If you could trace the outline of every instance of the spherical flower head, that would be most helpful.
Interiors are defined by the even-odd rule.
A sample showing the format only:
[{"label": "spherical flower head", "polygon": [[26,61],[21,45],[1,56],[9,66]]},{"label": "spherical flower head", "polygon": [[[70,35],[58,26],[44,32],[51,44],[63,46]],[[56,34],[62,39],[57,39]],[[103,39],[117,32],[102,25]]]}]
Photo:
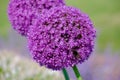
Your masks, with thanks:
[{"label": "spherical flower head", "polygon": [[27,36],[27,33],[30,27],[30,25],[31,25],[33,24],[35,19],[40,16],[40,15],[44,10],[48,10],[54,7],[64,5],[64,2],[61,0],[10,0],[9,2],[8,9],[8,13],[9,19],[14,29],[19,33],[24,36]]},{"label": "spherical flower head", "polygon": [[45,15],[45,12],[44,14],[41,18],[37,19],[34,25],[33,25],[28,33],[29,48],[31,52],[31,54],[34,60],[36,60],[39,64],[47,67],[48,68],[55,70],[60,70],[67,67],[77,65],[75,64],[81,63],[88,59],[90,55],[93,50],[94,45],[94,41],[96,34],[93,24],[89,18],[88,15],[82,12],[78,9],[71,7],[61,6],[63,7],[58,7],[54,8],[49,11],[47,11]]}]

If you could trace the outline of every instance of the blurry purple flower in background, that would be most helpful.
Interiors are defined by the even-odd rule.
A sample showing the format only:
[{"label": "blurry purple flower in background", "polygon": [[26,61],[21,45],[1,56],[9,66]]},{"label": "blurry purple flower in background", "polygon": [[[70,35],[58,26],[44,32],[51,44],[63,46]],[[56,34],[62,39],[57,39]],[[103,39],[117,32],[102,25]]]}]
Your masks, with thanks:
[{"label": "blurry purple flower in background", "polygon": [[39,17],[43,10],[48,10],[52,8],[53,7],[64,5],[64,2],[61,0],[10,0],[8,7],[8,13],[9,19],[14,29],[19,33],[24,36],[27,36],[27,33],[29,29],[30,25],[32,25],[34,22],[34,18],[35,20],[38,16]]},{"label": "blurry purple flower in background", "polygon": [[31,52],[33,57],[41,66],[45,66],[48,68],[55,70],[60,70],[67,67],[77,65],[75,64],[81,63],[88,59],[88,58],[93,50],[94,45],[94,41],[96,33],[96,32],[92,23],[87,14],[83,13],[78,9],[72,7],[62,6],[60,7],[52,8],[52,9],[48,11],[44,11],[42,16],[37,19],[36,19],[35,23],[31,28],[28,33],[29,48]]}]

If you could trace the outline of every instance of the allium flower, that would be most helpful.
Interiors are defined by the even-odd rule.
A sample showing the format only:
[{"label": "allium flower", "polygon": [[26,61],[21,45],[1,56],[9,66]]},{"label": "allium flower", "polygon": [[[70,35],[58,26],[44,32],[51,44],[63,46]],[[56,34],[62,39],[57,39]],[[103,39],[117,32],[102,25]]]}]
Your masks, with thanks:
[{"label": "allium flower", "polygon": [[52,8],[50,11],[44,12],[44,14],[41,18],[37,19],[33,27],[32,25],[31,28],[29,32],[28,33],[29,48],[31,52],[32,57],[41,65],[54,70],[60,70],[67,67],[77,65],[75,64],[81,63],[88,59],[88,58],[93,50],[94,45],[94,41],[96,34],[93,24],[89,18],[85,13],[83,13],[78,9],[71,7],[62,6],[60,7]]},{"label": "allium flower", "polygon": [[14,29],[19,33],[24,36],[26,36],[30,26],[31,25],[34,23],[34,19],[36,19],[43,11],[44,10],[48,10],[52,8],[53,7],[64,5],[64,2],[61,0],[10,0],[8,7],[8,13],[9,19]]}]

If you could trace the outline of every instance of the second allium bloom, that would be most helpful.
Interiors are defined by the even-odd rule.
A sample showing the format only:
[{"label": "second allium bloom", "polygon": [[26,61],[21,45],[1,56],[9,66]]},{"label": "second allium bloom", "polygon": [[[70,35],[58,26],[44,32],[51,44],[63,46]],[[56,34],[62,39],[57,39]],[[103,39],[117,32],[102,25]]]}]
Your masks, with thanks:
[{"label": "second allium bloom", "polygon": [[41,65],[45,66],[54,70],[59,70],[66,67],[73,66],[79,63],[81,63],[88,59],[88,58],[93,50],[94,45],[94,41],[96,33],[93,24],[89,18],[85,13],[83,13],[78,9],[71,7],[61,6],[63,7],[59,7],[51,9],[50,11],[44,12],[44,14],[41,18],[37,19],[35,23],[31,28],[28,34],[29,48],[32,54],[31,54],[36,61]]},{"label": "second allium bloom", "polygon": [[63,0],[9,0],[8,11],[8,13],[9,19],[11,23],[13,28],[20,34],[24,36],[27,36],[27,33],[30,27],[34,22],[34,18],[35,20],[36,18],[41,16],[40,15],[44,10],[48,10],[54,7],[60,6],[65,4],[64,3]]}]

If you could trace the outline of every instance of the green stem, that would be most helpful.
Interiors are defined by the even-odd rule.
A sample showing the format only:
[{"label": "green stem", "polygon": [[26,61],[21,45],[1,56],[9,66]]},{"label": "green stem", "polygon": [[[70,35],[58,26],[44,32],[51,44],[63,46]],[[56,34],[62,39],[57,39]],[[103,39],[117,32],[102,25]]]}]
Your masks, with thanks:
[{"label": "green stem", "polygon": [[63,68],[62,72],[63,72],[65,79],[66,80],[70,80],[69,77],[69,76],[65,68]]},{"label": "green stem", "polygon": [[77,78],[77,80],[82,80],[82,78],[80,74],[76,65],[74,67],[73,65],[73,70]]}]

